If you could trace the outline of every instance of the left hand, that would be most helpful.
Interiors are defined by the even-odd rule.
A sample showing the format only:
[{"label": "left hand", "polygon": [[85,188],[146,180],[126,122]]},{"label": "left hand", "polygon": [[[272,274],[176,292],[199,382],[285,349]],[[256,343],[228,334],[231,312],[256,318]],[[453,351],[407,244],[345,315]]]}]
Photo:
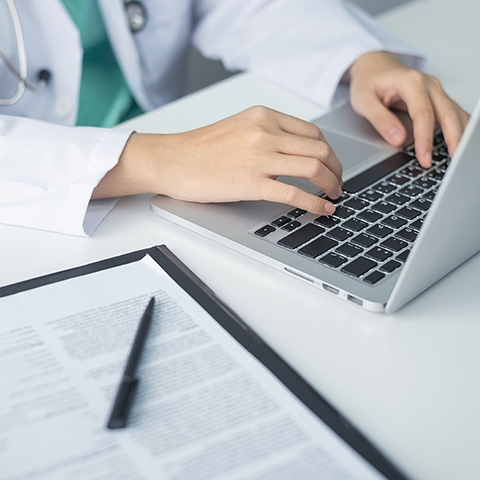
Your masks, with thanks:
[{"label": "left hand", "polygon": [[436,123],[441,127],[450,155],[454,154],[469,118],[468,114],[445,93],[438,79],[432,76],[424,74],[401,64],[395,55],[385,52],[371,52],[359,57],[349,70],[351,103],[355,111],[366,118],[371,123],[387,142],[394,146],[402,146],[406,139],[406,129],[391,110],[407,111],[412,119],[415,147],[418,159],[421,165],[426,168],[431,167],[433,136]]}]

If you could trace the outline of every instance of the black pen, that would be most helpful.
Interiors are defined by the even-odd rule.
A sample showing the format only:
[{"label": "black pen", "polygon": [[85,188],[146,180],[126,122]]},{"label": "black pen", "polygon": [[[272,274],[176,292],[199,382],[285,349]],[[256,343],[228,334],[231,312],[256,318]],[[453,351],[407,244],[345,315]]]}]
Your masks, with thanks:
[{"label": "black pen", "polygon": [[142,353],[152,320],[155,301],[153,296],[149,302],[139,324],[131,350],[117,392],[110,416],[107,426],[110,429],[123,428],[127,426],[128,418],[130,410],[138,383],[138,379],[135,375]]}]

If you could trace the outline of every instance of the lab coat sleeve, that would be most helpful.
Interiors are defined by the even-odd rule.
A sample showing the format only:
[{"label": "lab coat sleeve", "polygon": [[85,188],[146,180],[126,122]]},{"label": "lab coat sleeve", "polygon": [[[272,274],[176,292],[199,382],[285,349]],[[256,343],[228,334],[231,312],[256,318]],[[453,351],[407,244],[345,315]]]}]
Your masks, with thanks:
[{"label": "lab coat sleeve", "polygon": [[396,54],[403,63],[410,67],[422,70],[426,64],[422,55],[389,32],[360,9],[349,3],[338,0],[197,0],[195,4],[196,25],[193,36],[194,45],[207,57],[222,60],[227,69],[249,71],[280,85],[299,95],[324,107],[331,107],[348,100],[348,89],[339,87],[342,77],[354,61],[361,55],[371,51],[389,51]]},{"label": "lab coat sleeve", "polygon": [[111,199],[91,201],[92,192],[104,175],[116,165],[131,131],[85,127],[68,127],[20,117],[0,115],[0,223],[29,227],[82,236],[89,236],[115,205],[117,199]]}]

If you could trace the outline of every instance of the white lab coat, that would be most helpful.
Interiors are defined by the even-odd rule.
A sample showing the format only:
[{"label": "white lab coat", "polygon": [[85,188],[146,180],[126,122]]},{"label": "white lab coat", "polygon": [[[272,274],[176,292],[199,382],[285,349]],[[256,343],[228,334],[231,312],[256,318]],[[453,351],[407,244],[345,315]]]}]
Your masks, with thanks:
[{"label": "white lab coat", "polygon": [[[397,53],[404,62],[415,68],[422,68],[422,57],[351,5],[338,0],[151,0],[144,1],[148,14],[146,29],[134,34],[129,31],[123,0],[99,0],[107,31],[120,67],[137,102],[143,109],[149,110],[165,104],[183,93],[186,54],[190,41],[207,57],[221,59],[228,69],[251,71],[321,105],[329,106],[339,100],[338,87],[341,77],[355,59],[367,51],[386,50]],[[114,167],[131,132],[121,130],[75,127],[82,66],[82,50],[78,32],[60,0],[23,0],[16,2],[23,28],[28,59],[28,74],[33,79],[37,71],[48,69],[53,76],[42,94],[27,90],[17,105],[0,107],[0,222],[80,235],[90,235],[114,204],[116,200],[90,201],[92,191],[107,171]],[[0,80],[5,74],[5,64],[0,61]],[[0,81],[0,97],[8,96]]]}]

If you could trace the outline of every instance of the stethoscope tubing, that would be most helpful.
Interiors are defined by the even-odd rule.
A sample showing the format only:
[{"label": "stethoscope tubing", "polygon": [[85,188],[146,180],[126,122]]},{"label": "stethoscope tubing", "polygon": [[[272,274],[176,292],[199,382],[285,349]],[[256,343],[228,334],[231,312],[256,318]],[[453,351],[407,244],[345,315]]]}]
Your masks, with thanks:
[{"label": "stethoscope tubing", "polygon": [[[26,89],[36,92],[42,91],[50,79],[51,73],[47,70],[41,70],[38,74],[38,80],[36,84],[27,79],[27,58],[22,28],[16,7],[13,0],[5,0],[12,20],[17,49],[18,63],[18,69],[8,57],[0,43],[0,57],[11,72],[18,80],[17,91],[9,98],[4,99],[0,97],[0,106],[6,106],[13,105],[18,102],[23,95]],[[146,11],[143,5],[139,2],[135,0],[132,1],[124,0],[125,7],[129,21],[129,25],[132,32],[136,33],[142,30],[145,26],[147,19]]]},{"label": "stethoscope tubing", "polygon": [[10,13],[14,29],[15,39],[17,47],[18,57],[18,68],[9,60],[4,50],[0,44],[0,55],[10,70],[18,80],[18,84],[16,93],[12,97],[5,99],[0,98],[0,105],[13,105],[21,98],[26,88],[32,87],[36,90],[36,86],[27,81],[26,77],[27,73],[27,62],[22,29],[18,13],[14,4],[13,0],[5,0]]}]

